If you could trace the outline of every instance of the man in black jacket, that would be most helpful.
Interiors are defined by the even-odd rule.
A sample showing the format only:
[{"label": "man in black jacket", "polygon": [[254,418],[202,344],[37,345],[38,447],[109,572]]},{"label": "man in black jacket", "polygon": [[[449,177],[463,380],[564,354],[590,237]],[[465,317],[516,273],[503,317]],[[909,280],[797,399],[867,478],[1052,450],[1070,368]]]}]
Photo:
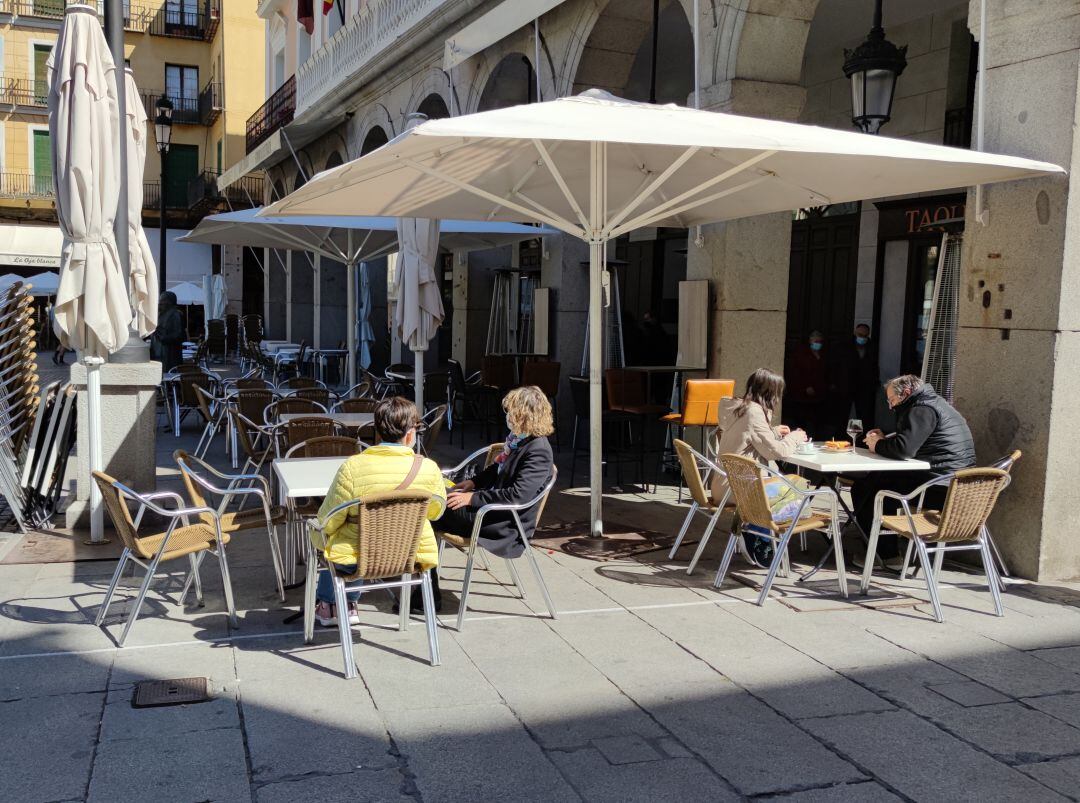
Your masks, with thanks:
[{"label": "man in black jacket", "polygon": [[[878,491],[885,490],[908,493],[936,476],[946,475],[975,465],[975,451],[972,436],[966,421],[958,411],[935,393],[932,387],[912,374],[891,379],[885,386],[886,396],[897,417],[896,431],[888,435],[876,428],[868,432],[865,439],[870,452],[892,459],[918,459],[930,463],[930,471],[874,472],[857,481],[852,490],[856,518],[865,532],[869,533],[873,520],[874,499]],[[884,558],[898,556],[898,542],[895,536],[882,535],[877,552]],[[943,502],[946,488],[942,486],[931,490],[924,503],[932,509]],[[896,503],[883,507],[886,513],[895,512]]]}]

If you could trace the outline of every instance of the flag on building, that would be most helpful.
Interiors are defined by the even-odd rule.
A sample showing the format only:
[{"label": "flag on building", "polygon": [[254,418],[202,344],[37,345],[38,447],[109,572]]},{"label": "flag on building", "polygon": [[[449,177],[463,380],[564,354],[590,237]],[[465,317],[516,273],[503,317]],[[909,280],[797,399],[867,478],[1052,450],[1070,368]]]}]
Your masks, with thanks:
[{"label": "flag on building", "polygon": [[314,34],[314,0],[297,0],[297,22],[305,29],[309,36]]},{"label": "flag on building", "polygon": [[323,15],[325,16],[329,14],[332,8],[337,7],[339,18],[343,25],[345,16],[344,9],[344,4],[345,0],[323,0],[322,11]]}]

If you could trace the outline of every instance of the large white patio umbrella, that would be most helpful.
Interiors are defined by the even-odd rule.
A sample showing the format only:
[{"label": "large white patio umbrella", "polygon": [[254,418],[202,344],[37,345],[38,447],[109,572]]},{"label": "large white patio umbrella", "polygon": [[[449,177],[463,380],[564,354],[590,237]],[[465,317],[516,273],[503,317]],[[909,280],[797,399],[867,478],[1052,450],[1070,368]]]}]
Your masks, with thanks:
[{"label": "large white patio umbrella", "polygon": [[[348,350],[347,371],[349,386],[356,384],[356,284],[354,277],[356,266],[365,261],[376,259],[398,250],[397,218],[330,215],[278,218],[262,216],[259,208],[210,216],[202,220],[192,231],[177,240],[184,242],[307,251],[347,265],[347,346]],[[452,251],[486,250],[554,233],[554,229],[501,222],[482,222],[474,220],[441,220],[439,243],[442,248]]]},{"label": "large white patio umbrella", "polygon": [[147,146],[146,113],[131,68],[125,68],[126,101],[127,173],[129,276],[129,297],[140,337],[148,337],[156,330],[158,309],[158,271],[142,224],[143,180]]},{"label": "large white patio umbrella", "polygon": [[443,318],[443,305],[435,270],[435,263],[438,257],[439,221],[425,218],[400,218],[397,223],[399,246],[397,283],[398,291],[394,312],[394,321],[402,341],[414,353],[414,390],[417,409],[423,414],[424,366],[424,355]]},{"label": "large white patio umbrella", "polygon": [[580,238],[590,245],[589,340],[590,390],[590,467],[592,534],[601,535],[601,282],[607,241],[643,226],[689,227],[723,220],[880,196],[908,194],[1064,172],[1055,165],[1017,158],[770,120],[626,101],[596,89],[579,96],[430,121],[407,131],[374,152],[323,173],[264,211],[279,217],[325,214],[343,208],[365,214],[542,222]]},{"label": "large white patio umbrella", "polygon": [[[120,169],[117,145],[121,132],[116,92],[115,68],[94,8],[77,5],[67,7],[60,34],[47,61],[49,125],[57,217],[64,239],[61,260],[60,281],[55,304],[55,330],[62,343],[79,351],[87,367],[88,435],[90,470],[102,470],[100,395],[100,368],[105,356],[126,344],[132,315],[113,231],[120,181]],[[96,483],[90,482],[91,541],[103,541],[103,510]]]}]

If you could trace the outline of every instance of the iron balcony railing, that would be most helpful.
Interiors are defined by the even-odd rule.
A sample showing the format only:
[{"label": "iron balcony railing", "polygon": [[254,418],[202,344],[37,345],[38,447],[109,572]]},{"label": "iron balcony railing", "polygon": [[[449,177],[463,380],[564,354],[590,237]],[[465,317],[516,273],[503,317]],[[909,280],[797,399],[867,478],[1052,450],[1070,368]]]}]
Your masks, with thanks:
[{"label": "iron balcony railing", "polygon": [[954,147],[967,148],[971,147],[971,139],[973,119],[973,109],[968,107],[945,110],[943,144]]},{"label": "iron balcony railing", "polygon": [[182,1],[175,3],[166,2],[149,20],[148,28],[151,35],[210,41],[213,37],[220,22],[220,0],[205,0],[197,4],[190,4]]},{"label": "iron balcony railing", "polygon": [[[161,202],[161,185],[160,181],[143,181],[143,201],[142,208],[148,210],[159,210]],[[178,193],[172,192],[166,193],[166,208],[172,210],[187,210],[186,198],[177,198]]]},{"label": "iron balcony railing", "polygon": [[[22,16],[58,20],[63,18],[66,5],[71,4],[65,0],[0,0],[0,13],[5,13],[17,18]],[[145,7],[132,5],[125,1],[124,6],[124,29],[139,32],[145,32],[155,12]],[[79,4],[91,6],[103,11],[104,3],[93,0],[79,0]]]},{"label": "iron balcony railing", "polygon": [[5,198],[32,199],[52,199],[54,195],[53,179],[51,173],[42,175],[26,170],[22,171],[8,171],[0,172],[0,197]]},{"label": "iron balcony railing", "polygon": [[251,207],[262,203],[263,181],[262,176],[248,174],[224,189],[220,189],[217,182],[220,174],[216,171],[206,170],[188,183],[188,209],[207,212],[213,209],[224,211]]},{"label": "iron balcony railing", "polygon": [[[186,124],[197,125],[201,123],[199,97],[182,97],[171,94],[166,94],[167,99],[173,104],[172,123],[177,124]],[[161,90],[153,91],[143,90],[141,94],[148,119],[148,127],[152,125],[157,115],[156,105],[162,94]]]},{"label": "iron balcony railing", "polygon": [[0,75],[0,104],[18,106],[37,107],[43,111],[47,109],[48,91],[48,85],[44,77],[34,78],[8,75]]},{"label": "iron balcony railing", "polygon": [[221,82],[211,81],[204,87],[199,96],[199,122],[204,125],[211,125],[216,121],[224,107],[223,94],[223,86]]},{"label": "iron balcony railing", "polygon": [[276,130],[292,121],[294,115],[296,102],[296,76],[290,76],[280,88],[248,119],[246,129],[246,152],[250,153]]}]

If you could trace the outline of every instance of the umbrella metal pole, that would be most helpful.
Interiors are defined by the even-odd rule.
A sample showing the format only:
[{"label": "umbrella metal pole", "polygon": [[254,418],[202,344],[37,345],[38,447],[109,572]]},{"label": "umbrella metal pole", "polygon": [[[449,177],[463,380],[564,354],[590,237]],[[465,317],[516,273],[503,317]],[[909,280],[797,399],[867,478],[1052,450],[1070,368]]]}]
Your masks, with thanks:
[{"label": "umbrella metal pole", "polygon": [[603,538],[602,505],[602,394],[603,366],[602,273],[605,263],[606,240],[602,231],[602,221],[606,213],[606,143],[592,142],[590,146],[591,165],[590,174],[590,253],[588,317],[589,327],[589,407],[590,441],[589,471],[590,483],[590,535],[595,538]]},{"label": "umbrella metal pole", "polygon": [[[100,369],[104,361],[101,357],[85,356],[84,361],[87,373],[86,383],[87,391],[87,413],[90,424],[88,428],[89,453],[89,467],[91,472],[104,470],[101,437],[101,384]],[[91,474],[89,487],[90,515],[90,543],[97,544],[105,543],[103,512],[103,500],[99,489]]]},{"label": "umbrella metal pole", "polygon": [[421,416],[424,414],[424,351],[418,350],[414,350],[414,380],[415,404]]}]

